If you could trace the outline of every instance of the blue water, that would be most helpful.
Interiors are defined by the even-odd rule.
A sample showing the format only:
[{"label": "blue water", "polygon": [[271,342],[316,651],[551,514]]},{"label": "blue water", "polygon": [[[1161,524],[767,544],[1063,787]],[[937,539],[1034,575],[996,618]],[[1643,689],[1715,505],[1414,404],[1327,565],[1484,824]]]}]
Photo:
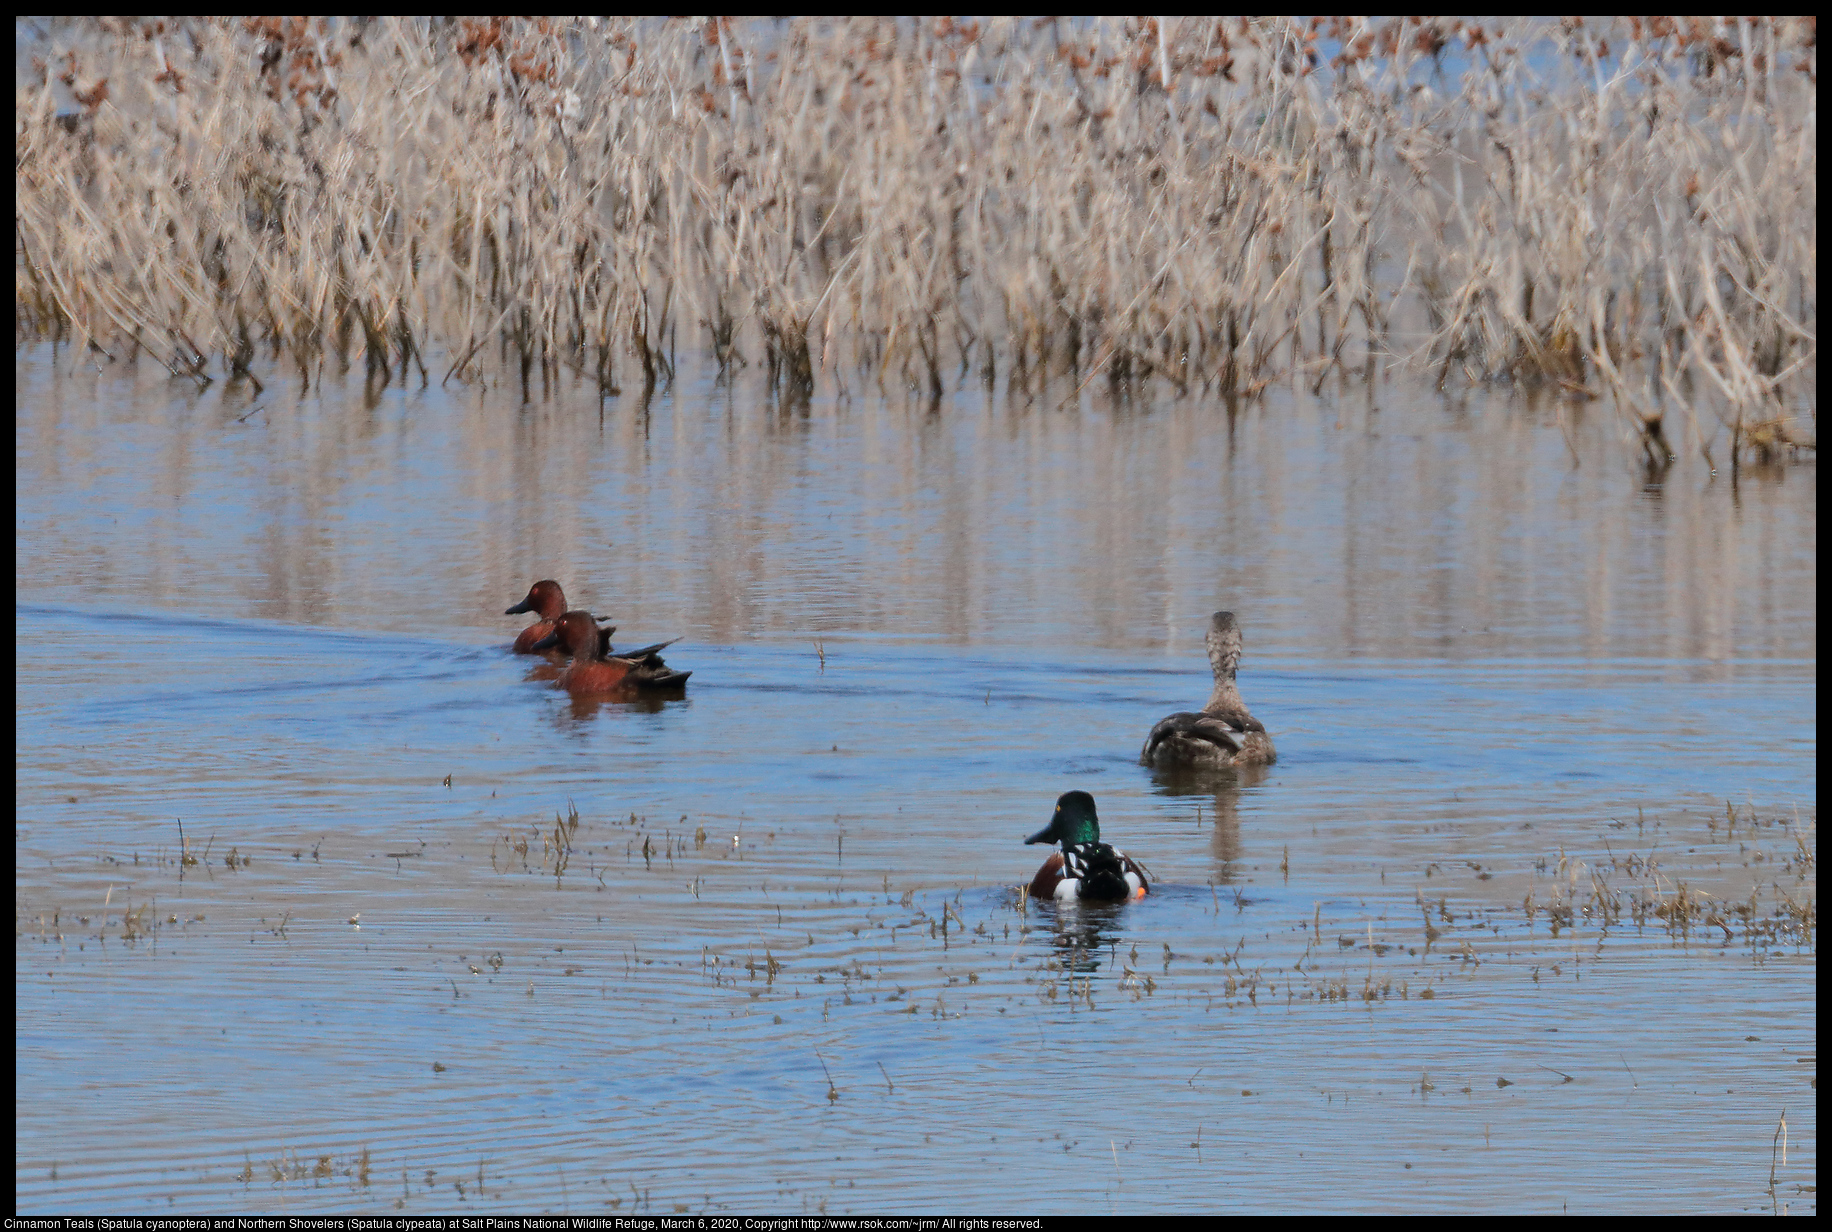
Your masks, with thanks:
[{"label": "blue water", "polygon": [[[950,406],[937,420],[892,405],[820,406],[796,424],[698,385],[637,422],[625,407],[520,408],[480,398],[273,401],[266,428],[148,381],[91,384],[21,358],[16,523],[16,1204],[20,1211],[1058,1211],[1584,1211],[1813,1210],[1816,928],[1775,925],[1816,895],[1814,472],[1676,477],[1651,494],[1596,423],[1582,469],[1547,469],[1567,448],[1531,406],[1384,406],[1381,435],[1332,427],[1368,411],[1289,399],[1240,418],[1194,404],[1045,416],[995,404]],[[684,634],[668,661],[695,672],[683,698],[644,705],[575,703],[504,649],[523,619],[499,614],[544,574],[618,622],[620,646]],[[1150,723],[1207,697],[1202,621],[1223,602],[1241,613],[1249,650],[1240,685],[1281,755],[1265,772],[1174,782],[1135,764]],[[1017,898],[1043,853],[1022,843],[1070,787],[1096,795],[1105,836],[1153,870],[1157,893],[1129,907],[1065,910]],[[1688,926],[1587,913],[1609,894],[1671,904],[1681,885],[1710,905]],[[1785,1109],[1791,1154],[1767,1193],[1776,1122]]]}]

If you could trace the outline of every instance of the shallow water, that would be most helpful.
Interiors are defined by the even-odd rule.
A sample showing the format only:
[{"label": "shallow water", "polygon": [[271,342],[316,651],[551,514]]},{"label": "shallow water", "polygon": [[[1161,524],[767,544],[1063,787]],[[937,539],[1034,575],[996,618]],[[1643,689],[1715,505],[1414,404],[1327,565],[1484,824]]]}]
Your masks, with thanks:
[{"label": "shallow water", "polygon": [[[1241,405],[961,398],[938,411],[875,397],[793,410],[698,379],[648,409],[570,397],[519,408],[505,390],[192,394],[142,372],[69,372],[39,348],[17,359],[16,1205],[22,1212],[190,1210],[1133,1210],[1582,1211],[1815,1210],[1816,475],[1812,465],[1712,477],[1696,465],[1649,477],[1615,443],[1604,411],[1502,394],[1450,403],[1403,387]],[[684,634],[669,663],[695,671],[684,698],[645,706],[571,703],[503,650],[523,619],[499,615],[542,575],[618,623],[620,646]],[[1171,782],[1134,762],[1150,723],[1207,696],[1203,621],[1221,605],[1239,612],[1248,642],[1241,689],[1277,740],[1280,762],[1259,774]],[[1129,907],[1059,910],[1015,895],[1042,855],[1020,844],[1071,786],[1096,794],[1106,836],[1152,868],[1159,892]]]}]

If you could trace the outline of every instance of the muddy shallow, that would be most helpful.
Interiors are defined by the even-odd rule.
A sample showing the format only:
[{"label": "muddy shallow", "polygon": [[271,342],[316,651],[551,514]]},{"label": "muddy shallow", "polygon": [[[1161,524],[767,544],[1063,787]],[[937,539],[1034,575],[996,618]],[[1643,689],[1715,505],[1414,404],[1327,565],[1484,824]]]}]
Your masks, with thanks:
[{"label": "muddy shallow", "polygon": [[[1551,407],[1512,394],[1448,403],[1395,385],[1335,397],[1070,408],[965,396],[940,411],[873,400],[790,411],[699,379],[648,409],[573,399],[522,409],[504,391],[186,395],[148,374],[73,374],[36,349],[17,360],[16,1204],[21,1212],[235,1210],[1133,1210],[1582,1211],[1815,1210],[1816,471],[1642,472],[1598,409],[1565,406],[1577,467]],[[684,634],[669,662],[696,672],[684,699],[647,706],[572,704],[502,650],[523,620],[499,614],[542,575],[619,624],[619,645]],[[1177,782],[1134,763],[1150,723],[1207,695],[1202,622],[1221,605],[1240,613],[1248,644],[1241,689],[1281,752],[1264,774]],[[1139,905],[1066,911],[1016,898],[1042,852],[1020,845],[1070,786],[1096,795],[1106,836],[1152,868],[1160,891]]]}]

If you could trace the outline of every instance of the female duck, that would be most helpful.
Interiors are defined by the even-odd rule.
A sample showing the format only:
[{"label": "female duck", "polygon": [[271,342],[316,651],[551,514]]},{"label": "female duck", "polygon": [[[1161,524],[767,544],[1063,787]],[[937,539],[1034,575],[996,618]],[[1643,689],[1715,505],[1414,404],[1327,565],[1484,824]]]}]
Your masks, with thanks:
[{"label": "female duck", "polygon": [[1241,632],[1233,612],[1214,612],[1205,640],[1214,678],[1213,693],[1202,711],[1173,713],[1152,727],[1140,757],[1141,763],[1161,768],[1215,768],[1272,764],[1277,755],[1263,725],[1249,713],[1234,682],[1243,647]]},{"label": "female duck", "polygon": [[1063,851],[1048,858],[1029,885],[1030,897],[1063,901],[1123,901],[1148,894],[1146,871],[1135,861],[1100,840],[1095,803],[1089,792],[1072,790],[1060,796],[1050,825],[1025,840],[1026,844],[1061,842]]},{"label": "female duck", "polygon": [[[550,579],[534,582],[525,598],[519,603],[505,610],[505,614],[535,613],[539,619],[522,630],[512,645],[512,654],[535,654],[534,645],[553,633],[558,620],[567,610],[566,600],[560,584]],[[603,654],[611,654],[610,634],[615,631],[615,626],[600,629]]]},{"label": "female duck", "polygon": [[559,676],[556,685],[577,695],[629,693],[642,689],[681,687],[692,673],[670,670],[657,652],[673,642],[663,642],[621,655],[608,657],[604,654],[602,633],[589,612],[575,611],[563,614],[554,623],[554,630],[531,647],[536,653],[557,647],[573,656],[572,664]]}]

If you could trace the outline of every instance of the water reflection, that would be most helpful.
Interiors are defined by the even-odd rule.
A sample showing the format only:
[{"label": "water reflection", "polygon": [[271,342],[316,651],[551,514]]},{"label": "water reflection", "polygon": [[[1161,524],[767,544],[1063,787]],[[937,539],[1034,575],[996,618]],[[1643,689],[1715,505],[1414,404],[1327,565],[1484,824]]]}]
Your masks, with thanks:
[{"label": "water reflection", "polygon": [[[784,417],[740,388],[679,387],[644,413],[590,399],[514,407],[487,390],[360,397],[333,384],[242,422],[158,381],[59,375],[28,349],[19,359],[16,526],[17,1167],[21,1209],[207,1207],[441,1209],[461,1176],[480,1207],[564,1209],[600,1179],[640,1210],[854,1209],[968,1201],[983,1209],[1103,1210],[1146,1174],[1164,1206],[1213,1204],[1217,1096],[1256,1102],[1230,1126],[1231,1195],[1278,1210],[1315,1203],[1315,1175],[1289,1168],[1291,1141],[1365,1142],[1320,1164],[1345,1208],[1451,1209],[1464,1199],[1726,1206],[1767,1177],[1776,1107],[1812,1142],[1814,818],[1815,473],[1745,471],[1740,492],[1677,463],[1652,494],[1600,415],[1570,416],[1576,471],[1553,410],[1475,395],[1456,408],[1382,385],[1383,409],[1272,393],[1259,402],[1055,406],[967,394],[936,411],[891,400],[817,401]],[[555,662],[511,656],[504,601],[550,575],[633,646],[686,632],[691,693],[629,701],[557,693]],[[1275,767],[1156,775],[1135,762],[1151,723],[1209,691],[1202,622],[1225,605],[1252,631],[1249,698],[1281,749]],[[1043,852],[1019,843],[1066,785],[1097,792],[1118,845],[1151,871],[1154,893],[1134,904],[1017,904]],[[1035,1138],[1038,1043],[1063,1036],[1124,1059],[1091,1167],[1073,1132],[1027,1152],[1021,1179],[986,1155]],[[1679,884],[1699,903],[1756,903],[1723,926],[1661,927]],[[224,1066],[287,1081],[222,1084]]]},{"label": "water reflection", "polygon": [[783,419],[748,387],[684,379],[646,410],[558,386],[550,402],[507,407],[489,391],[392,391],[365,403],[360,382],[265,394],[269,411],[242,421],[208,405],[231,394],[180,392],[131,366],[56,372],[48,347],[26,347],[17,361],[17,568],[43,602],[214,606],[276,621],[409,628],[428,604],[458,626],[498,639],[503,595],[523,592],[530,576],[557,576],[581,605],[615,617],[632,636],[679,633],[716,642],[843,633],[951,643],[1032,644],[1198,655],[1205,616],[1225,602],[1252,632],[1255,664],[1285,656],[1812,657],[1815,576],[1812,467],[1742,466],[1720,485],[1704,465],[1682,460],[1657,475],[1618,441],[1610,416],[1500,389],[1451,401],[1383,384],[1378,412],[1359,394],[1311,398],[1272,389],[1251,404],[1176,400],[1109,406],[1096,381],[1079,404],[1034,406],[969,387],[935,410],[891,397],[818,398]]},{"label": "water reflection", "polygon": [[1181,768],[1152,768],[1149,775],[1159,795],[1174,798],[1192,798],[1199,801],[1198,823],[1207,829],[1217,884],[1231,884],[1240,876],[1238,864],[1242,857],[1240,810],[1242,796],[1265,782],[1272,771],[1271,767],[1255,765],[1224,769]]},{"label": "water reflection", "polygon": [[[564,714],[573,725],[597,718],[604,712],[655,715],[672,705],[684,704],[686,700],[685,690],[677,687],[669,690],[647,691],[630,696],[563,693],[565,705]],[[530,680],[543,678],[531,672]]]},{"label": "water reflection", "polygon": [[[1126,903],[1046,901],[1037,904],[1037,912],[1049,927],[1051,950],[1063,971],[1086,975],[1100,971],[1106,961],[1117,962],[1119,946],[1124,934]],[[1124,970],[1124,964],[1118,964],[1114,970]]]}]

